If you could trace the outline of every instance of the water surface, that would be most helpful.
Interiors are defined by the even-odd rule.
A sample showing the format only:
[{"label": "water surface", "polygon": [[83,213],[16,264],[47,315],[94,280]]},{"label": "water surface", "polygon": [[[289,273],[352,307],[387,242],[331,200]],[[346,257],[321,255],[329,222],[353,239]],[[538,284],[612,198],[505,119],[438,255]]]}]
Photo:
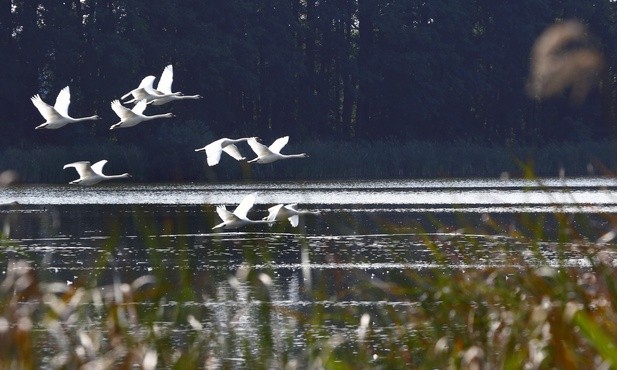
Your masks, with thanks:
[{"label": "water surface", "polygon": [[[188,271],[195,300],[181,304],[210,308],[215,314],[205,323],[248,338],[258,335],[260,302],[252,299],[253,287],[235,278],[245,270],[263,272],[271,278],[272,307],[302,311],[319,305],[330,312],[352,308],[361,312],[383,307],[404,311],[417,303],[412,300],[389,299],[372,295],[360,287],[372,282],[382,284],[409,272],[508,268],[521,269],[524,265],[557,267],[566,266],[585,268],[588,264],[584,246],[613,228],[610,218],[617,210],[617,182],[612,179],[591,178],[585,179],[502,180],[420,180],[202,184],[150,184],[110,183],[88,188],[65,185],[27,185],[10,187],[0,190],[0,215],[6,240],[0,253],[3,261],[13,258],[25,259],[37,268],[45,279],[77,284],[96,278],[102,284],[113,280],[128,281],[147,274],[164,275],[172,284],[178,281],[181,271]],[[255,192],[258,199],[248,218],[259,219],[267,215],[267,208],[276,203],[298,203],[298,208],[320,211],[320,215],[303,217],[299,228],[293,228],[285,221],[271,227],[260,225],[236,231],[214,232],[211,227],[219,222],[215,209],[216,204],[225,204],[231,211],[245,195]],[[557,248],[550,231],[556,227],[554,212],[562,214],[583,238]],[[533,251],[524,239],[510,237],[512,229],[520,229],[522,234],[536,227],[546,229],[546,236]],[[357,326],[333,325],[319,330],[349,334],[355,332]],[[289,317],[279,313],[274,316],[282,330],[296,330]],[[327,298],[315,299],[314,290],[323,290]],[[444,258],[439,258],[427,245],[428,239]],[[304,345],[299,337],[294,345],[300,348]],[[242,362],[242,353],[234,353],[235,358]]]}]

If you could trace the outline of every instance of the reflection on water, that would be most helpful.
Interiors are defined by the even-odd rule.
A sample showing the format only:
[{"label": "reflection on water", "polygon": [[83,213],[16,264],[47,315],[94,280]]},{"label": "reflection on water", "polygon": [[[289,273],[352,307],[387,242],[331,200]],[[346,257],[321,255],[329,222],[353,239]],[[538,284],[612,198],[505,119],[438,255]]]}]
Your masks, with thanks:
[{"label": "reflection on water", "polygon": [[[88,188],[65,186],[22,186],[3,189],[0,195],[0,217],[7,240],[0,254],[3,261],[18,258],[30,261],[45,279],[75,284],[98,276],[101,283],[110,282],[114,275],[127,282],[146,274],[162,275],[171,282],[176,281],[181,271],[188,271],[196,299],[182,304],[203,307],[213,311],[212,322],[204,323],[224,334],[256,338],[260,327],[258,310],[263,303],[252,298],[254,288],[239,277],[244,268],[266,273],[271,281],[272,327],[278,338],[294,337],[290,344],[299,349],[306,345],[298,334],[296,320],[284,311],[320,308],[333,314],[342,309],[356,308],[360,312],[382,307],[404,311],[418,304],[411,300],[394,300],[373,296],[357,282],[389,283],[391,276],[413,271],[486,269],[507,266],[516,270],[523,265],[587,267],[588,263],[582,243],[568,245],[552,243],[549,232],[546,240],[532,248],[520,240],[504,236],[518,214],[524,213],[541,215],[559,211],[577,225],[580,214],[585,217],[581,224],[594,236],[610,229],[606,216],[617,211],[617,183],[609,179],[576,179],[535,182],[518,180],[430,181],[387,181],[331,183],[140,185],[111,184]],[[275,203],[300,203],[302,208],[321,211],[321,216],[304,216],[299,228],[293,230],[287,222],[270,227],[262,225],[235,232],[215,233],[211,229],[218,221],[214,206],[218,204],[234,205],[248,193],[258,192],[258,201],[248,217],[258,219],[267,215],[266,208]],[[333,323],[331,327],[303,329],[352,335],[358,325]],[[504,228],[470,234],[468,230],[487,230],[488,221],[495,221]],[[310,292],[316,289],[323,290],[323,299],[316,299]],[[233,354],[240,362],[244,355],[239,348]],[[455,227],[466,227],[467,233],[461,235]],[[384,327],[382,335],[387,336],[390,328]],[[551,227],[550,221],[538,227]],[[173,306],[180,303],[171,301],[166,305]]]}]

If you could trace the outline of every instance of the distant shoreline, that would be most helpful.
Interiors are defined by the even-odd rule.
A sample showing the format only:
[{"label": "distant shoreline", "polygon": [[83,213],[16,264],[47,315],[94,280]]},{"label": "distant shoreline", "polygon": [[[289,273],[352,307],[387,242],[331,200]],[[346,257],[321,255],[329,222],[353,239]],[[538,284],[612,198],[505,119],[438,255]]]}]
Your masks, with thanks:
[{"label": "distant shoreline", "polygon": [[[443,178],[548,177],[613,176],[617,171],[617,142],[608,141],[555,144],[540,146],[492,146],[461,142],[448,144],[417,141],[397,143],[393,141],[336,140],[308,140],[303,142],[290,142],[283,152],[292,153],[300,151],[308,153],[311,157],[286,160],[266,165],[247,164],[223,157],[218,166],[208,167],[203,154],[194,152],[190,146],[170,146],[164,149],[114,144],[59,146],[48,145],[35,148],[6,148],[0,152],[0,171],[13,170],[17,172],[21,183],[65,183],[77,175],[71,171],[61,169],[64,164],[78,160],[97,161],[101,159],[109,159],[106,172],[130,172],[136,182],[188,182],[310,180],[376,179],[419,178]],[[248,159],[254,157],[248,148],[241,147]]]}]

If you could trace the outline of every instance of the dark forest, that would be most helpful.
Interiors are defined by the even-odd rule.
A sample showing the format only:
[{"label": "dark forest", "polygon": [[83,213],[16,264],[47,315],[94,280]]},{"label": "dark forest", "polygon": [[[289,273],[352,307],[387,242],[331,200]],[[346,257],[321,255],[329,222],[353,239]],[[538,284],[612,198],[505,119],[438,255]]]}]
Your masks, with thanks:
[{"label": "dark forest", "polygon": [[[463,143],[487,147],[571,145],[612,140],[614,93],[602,93],[615,78],[617,34],[617,3],[608,0],[578,1],[531,0],[507,2],[487,0],[456,1],[314,0],[216,0],[124,0],[50,1],[10,0],[0,5],[0,113],[2,169],[10,168],[9,158],[20,158],[21,163],[43,157],[59,168],[69,160],[99,160],[93,155],[123,155],[116,160],[156,161],[157,171],[142,163],[142,179],[163,180],[200,178],[181,173],[171,177],[161,173],[182,172],[188,157],[202,173],[203,160],[192,151],[217,137],[260,136],[266,143],[279,136],[290,135],[290,146],[309,142],[386,143],[420,142],[446,146]],[[545,100],[532,99],[526,91],[530,66],[530,51],[537,37],[553,23],[574,18],[586,25],[608,65],[604,86],[594,89],[584,101],[573,104],[566,94]],[[159,76],[167,64],[174,64],[174,90],[202,95],[205,99],[170,103],[160,107],[148,107],[151,113],[172,111],[176,119],[110,132],[108,127],[117,121],[109,103],[135,87],[145,75]],[[33,130],[43,121],[30,100],[35,93],[51,104],[60,90],[69,84],[72,95],[70,113],[76,116],[99,114],[103,120],[80,123],[55,130]],[[62,170],[34,170],[38,164],[15,164],[26,181],[58,181]],[[208,178],[226,177],[212,172]]]}]

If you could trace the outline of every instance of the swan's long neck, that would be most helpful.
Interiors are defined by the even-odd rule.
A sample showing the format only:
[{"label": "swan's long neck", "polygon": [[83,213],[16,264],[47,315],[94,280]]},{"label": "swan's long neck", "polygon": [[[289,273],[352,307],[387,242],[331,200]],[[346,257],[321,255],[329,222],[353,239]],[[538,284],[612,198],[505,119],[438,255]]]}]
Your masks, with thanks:
[{"label": "swan's long neck", "polygon": [[176,96],[176,99],[180,100],[185,99],[200,99],[204,98],[200,95],[179,95],[181,96]]},{"label": "swan's long neck", "polygon": [[171,113],[166,113],[164,114],[158,114],[150,116],[145,116],[145,120],[150,120],[162,118],[172,118],[173,116],[173,114]]},{"label": "swan's long neck", "polygon": [[262,220],[253,220],[247,219],[248,222],[252,224],[269,224],[274,223],[274,221]]},{"label": "swan's long neck", "polygon": [[101,118],[97,115],[93,115],[93,116],[86,117],[76,118],[73,119],[73,122],[80,122],[82,121],[97,120]]},{"label": "swan's long neck", "polygon": [[118,179],[125,178],[129,178],[132,176],[128,173],[122,173],[124,174],[114,175],[103,175],[104,178],[109,179]]},{"label": "swan's long neck", "polygon": [[294,154],[281,154],[279,153],[282,159],[300,158],[304,158],[307,157],[306,153]]}]

